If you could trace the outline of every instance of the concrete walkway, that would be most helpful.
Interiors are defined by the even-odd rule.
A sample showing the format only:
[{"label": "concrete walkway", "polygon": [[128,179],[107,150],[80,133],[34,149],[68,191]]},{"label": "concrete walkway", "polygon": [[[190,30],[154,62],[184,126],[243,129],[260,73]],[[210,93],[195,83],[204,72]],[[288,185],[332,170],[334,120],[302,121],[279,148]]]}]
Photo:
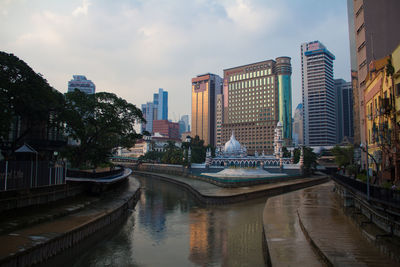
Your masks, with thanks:
[{"label": "concrete walkway", "polygon": [[330,182],[301,190],[278,196],[268,199],[264,210],[263,221],[272,266],[320,266],[324,264],[331,266],[400,266],[400,264],[389,259],[377,250],[378,249],[363,238],[360,231],[348,218],[342,211],[338,197],[333,191],[334,183]]},{"label": "concrete walkway", "polygon": [[[41,246],[45,243],[58,238],[70,232],[74,231],[95,221],[105,215],[109,214],[126,203],[137,191],[141,187],[137,179],[129,178],[128,183],[122,187],[107,193],[104,198],[83,198],[82,202],[77,201],[72,205],[67,203],[58,207],[59,211],[57,212],[52,208],[47,209],[42,207],[33,211],[32,215],[20,216],[13,218],[14,229],[7,232],[6,229],[9,229],[10,220],[5,220],[0,223],[0,228],[3,232],[0,236],[0,265],[6,264],[8,258],[25,251],[30,250],[37,246]],[[28,218],[33,220],[37,220],[39,223],[29,225],[24,227]],[[40,218],[46,218],[48,221],[42,222]],[[65,215],[60,217],[58,215],[60,212]],[[55,217],[50,216],[54,213]]]}]

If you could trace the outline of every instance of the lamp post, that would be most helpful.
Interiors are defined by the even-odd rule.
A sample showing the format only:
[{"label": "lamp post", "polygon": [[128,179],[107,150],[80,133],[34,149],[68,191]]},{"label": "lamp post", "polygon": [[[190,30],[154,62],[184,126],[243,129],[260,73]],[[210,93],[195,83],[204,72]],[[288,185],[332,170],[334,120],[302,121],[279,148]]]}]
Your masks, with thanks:
[{"label": "lamp post", "polygon": [[367,199],[369,202],[370,198],[370,194],[369,177],[369,160],[368,156],[369,158],[368,147],[368,143],[365,144],[365,145],[361,143],[360,146],[360,148],[366,152],[366,157],[367,161],[366,159],[367,165]]}]

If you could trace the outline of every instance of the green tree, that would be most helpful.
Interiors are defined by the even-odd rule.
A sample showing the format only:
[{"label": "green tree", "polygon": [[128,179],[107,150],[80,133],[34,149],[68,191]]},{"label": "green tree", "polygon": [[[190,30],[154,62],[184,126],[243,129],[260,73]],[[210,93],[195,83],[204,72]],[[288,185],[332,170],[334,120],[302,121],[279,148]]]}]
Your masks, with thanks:
[{"label": "green tree", "polygon": [[285,158],[290,158],[291,156],[291,154],[289,150],[285,147],[282,148],[283,156]]},{"label": "green tree", "polygon": [[70,161],[73,167],[79,167],[86,166],[96,168],[99,164],[108,162],[108,158],[117,147],[130,148],[134,145],[136,140],[142,136],[136,133],[134,126],[135,122],[145,122],[142,113],[136,106],[113,94],[103,92],[89,95],[77,90],[66,94],[66,107],[63,116],[66,122],[66,129],[69,136],[79,142],[79,146],[71,146],[66,149],[65,154]]},{"label": "green tree", "polygon": [[301,149],[299,148],[295,148],[293,152],[294,154],[294,164],[297,164],[299,162],[301,153]]},{"label": "green tree", "polygon": [[196,134],[195,138],[191,139],[191,145],[190,143],[191,149],[191,162],[194,163],[203,163],[205,160],[206,155],[206,151],[207,147],[204,144],[204,140],[200,139]]},{"label": "green tree", "polygon": [[64,98],[62,94],[50,86],[41,74],[37,73],[24,62],[12,54],[5,53],[0,51],[0,143],[4,142],[8,140],[8,136],[12,122],[18,120],[22,130],[19,136],[12,142],[13,151],[16,143],[33,132],[38,126],[51,127],[60,124],[59,114],[64,106]]},{"label": "green tree", "polygon": [[178,148],[173,141],[168,141],[168,142],[165,146],[165,150],[164,154],[162,158],[162,162],[164,163],[173,164],[182,164],[183,160],[183,156],[182,149]]},{"label": "green tree", "polygon": [[165,153],[161,152],[153,150],[154,151],[149,151],[144,155],[139,157],[139,160],[144,161],[161,161],[162,157],[163,159],[164,154]]},{"label": "green tree", "polygon": [[336,146],[330,150],[335,157],[335,161],[338,166],[343,168],[352,172],[353,168],[352,166],[353,162],[354,149],[353,146],[349,146],[345,147]]},{"label": "green tree", "polygon": [[303,147],[304,159],[304,169],[306,173],[312,173],[315,168],[316,168],[317,162],[317,155],[314,153],[312,148],[305,146]]}]

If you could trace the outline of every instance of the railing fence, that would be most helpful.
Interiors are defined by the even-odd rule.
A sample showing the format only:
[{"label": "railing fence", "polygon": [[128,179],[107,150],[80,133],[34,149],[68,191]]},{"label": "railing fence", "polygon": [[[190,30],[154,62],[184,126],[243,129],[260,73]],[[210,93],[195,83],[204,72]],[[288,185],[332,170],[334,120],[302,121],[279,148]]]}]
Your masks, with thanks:
[{"label": "railing fence", "polygon": [[0,161],[0,191],[5,191],[9,190],[33,188],[37,187],[61,184],[65,184],[65,163],[60,161],[55,163],[50,161]]}]

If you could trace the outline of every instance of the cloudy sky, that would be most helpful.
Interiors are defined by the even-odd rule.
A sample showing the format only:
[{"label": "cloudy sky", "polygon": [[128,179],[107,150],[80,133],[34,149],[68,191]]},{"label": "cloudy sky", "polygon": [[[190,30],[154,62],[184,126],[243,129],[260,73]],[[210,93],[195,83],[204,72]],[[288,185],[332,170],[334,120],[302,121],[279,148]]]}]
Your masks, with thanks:
[{"label": "cloudy sky", "polygon": [[0,0],[0,50],[14,54],[26,62],[37,72],[42,73],[52,86],[63,93],[67,91],[67,83],[74,74],[81,74],[95,82],[97,91],[113,92],[139,107],[143,103],[152,100],[152,94],[159,88],[163,88],[169,92],[169,118],[176,121],[182,114],[191,114],[191,77],[208,72],[223,75],[223,69],[283,56],[291,56],[293,69],[292,80],[293,104],[294,108],[301,102],[300,43],[316,40],[321,41],[336,57],[334,64],[335,78],[350,79],[350,66],[346,0],[161,0],[56,0]]}]

